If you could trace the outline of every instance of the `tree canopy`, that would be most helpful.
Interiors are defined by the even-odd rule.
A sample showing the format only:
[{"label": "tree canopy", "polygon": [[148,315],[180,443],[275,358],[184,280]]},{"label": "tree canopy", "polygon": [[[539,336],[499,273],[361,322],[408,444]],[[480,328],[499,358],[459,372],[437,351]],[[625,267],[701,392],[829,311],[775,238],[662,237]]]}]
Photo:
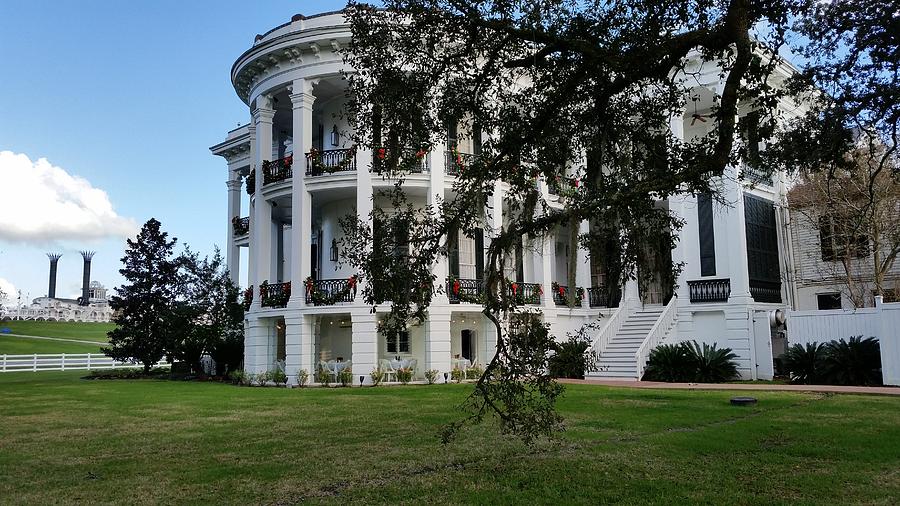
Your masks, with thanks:
[{"label": "tree canopy", "polygon": [[[818,2],[795,0],[710,0],[683,2],[644,0],[595,1],[497,0],[386,0],[382,10],[351,0],[347,11],[354,38],[344,57],[351,66],[348,111],[357,144],[375,150],[373,170],[397,183],[389,195],[393,209],[375,209],[369,221],[346,220],[345,256],[368,282],[363,294],[370,304],[392,301],[390,314],[381,320],[381,331],[391,336],[414,319],[422,320],[437,289],[431,265],[448,253],[448,237],[485,230],[490,239],[481,276],[486,286],[482,312],[497,326],[497,350],[469,401],[472,421],[495,413],[507,429],[528,438],[551,433],[559,424],[552,404],[560,388],[545,375],[547,352],[552,341],[539,317],[523,309],[505,274],[522,240],[537,243],[565,227],[573,240],[588,245],[613,241],[620,244],[616,262],[623,278],[635,277],[644,285],[660,262],[647,254],[648,246],[678,229],[681,221],[654,203],[677,194],[715,192],[717,180],[748,157],[766,171],[785,164],[793,154],[772,150],[783,157],[751,158],[757,144],[802,137],[803,130],[779,127],[779,104],[829,80],[846,93],[837,95],[838,104],[865,102],[875,111],[894,111],[896,101],[879,105],[873,93],[893,60],[892,86],[896,86],[896,52],[882,55],[873,49],[897,43],[882,31],[849,41],[867,56],[841,58],[842,31],[849,27],[865,35],[865,22],[897,24],[889,8],[874,8],[866,2]],[[448,146],[447,167],[458,172],[449,200],[436,199],[425,207],[414,205],[403,190],[404,177],[423,154],[447,143],[449,129],[457,136]],[[719,80],[707,134],[685,139],[673,134],[672,121],[680,121],[697,90],[700,73],[712,67]],[[800,46],[821,58],[791,86],[779,86],[775,71],[786,64],[777,54],[790,35],[814,39]],[[565,198],[553,206],[542,197],[541,181],[565,188]],[[860,86],[848,82],[846,72],[858,67],[872,77]],[[665,279],[673,283],[681,266],[667,260]],[[806,119],[818,125],[827,113],[820,107]],[[753,112],[751,125],[739,120],[739,109]],[[457,145],[467,140],[475,153],[461,153]],[[503,223],[493,222],[498,206],[503,208]],[[589,231],[579,233],[579,222],[590,220]],[[753,127],[752,143],[739,134]],[[875,57],[878,68],[864,65]]]}]

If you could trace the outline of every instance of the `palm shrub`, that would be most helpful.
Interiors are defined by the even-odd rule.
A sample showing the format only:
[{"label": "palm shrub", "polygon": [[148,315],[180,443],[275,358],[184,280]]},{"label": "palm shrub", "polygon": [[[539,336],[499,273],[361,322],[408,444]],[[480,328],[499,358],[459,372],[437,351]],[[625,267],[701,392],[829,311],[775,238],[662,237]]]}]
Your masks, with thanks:
[{"label": "palm shrub", "polygon": [[662,344],[651,350],[648,363],[642,379],[646,381],[679,382],[689,381],[693,378],[694,366],[686,342],[674,344]]},{"label": "palm shrub", "polygon": [[378,386],[383,380],[385,375],[384,371],[379,368],[376,368],[371,371],[369,375],[371,379],[374,386]]},{"label": "palm shrub", "polygon": [[714,383],[728,381],[734,379],[738,376],[736,359],[737,355],[729,348],[718,349],[716,344],[711,345],[704,343],[700,345],[695,341],[686,343],[690,359],[694,364],[694,374],[693,381],[703,383]]},{"label": "palm shrub", "polygon": [[277,385],[287,385],[288,378],[286,374],[283,370],[279,369],[273,369],[269,374],[270,379]]},{"label": "palm shrub", "polygon": [[596,360],[596,355],[591,346],[591,340],[583,336],[578,335],[571,337],[565,341],[553,344],[554,353],[548,360],[549,375],[555,378],[571,378],[584,379],[585,373],[594,370]]},{"label": "palm shrub", "polygon": [[439,371],[434,369],[430,369],[425,372],[424,375],[427,382],[430,385],[434,384],[439,373]]},{"label": "palm shrub", "polygon": [[308,384],[309,378],[309,372],[305,369],[299,369],[297,373],[297,382],[299,387],[304,387]]},{"label": "palm shrub", "polygon": [[465,377],[465,372],[462,370],[458,368],[454,368],[451,372],[451,379],[457,383],[460,383]]},{"label": "palm shrub", "polygon": [[332,378],[331,372],[321,367],[316,371],[316,381],[324,386],[328,387]]},{"label": "palm shrub", "polygon": [[260,373],[255,375],[255,379],[257,386],[265,386],[267,382],[271,379],[271,373],[268,371]]},{"label": "palm shrub", "polygon": [[401,368],[396,371],[397,378],[401,383],[405,385],[409,383],[412,379],[413,374],[413,370],[410,368]]},{"label": "palm shrub", "polygon": [[830,341],[825,347],[824,372],[829,383],[841,385],[862,385],[867,386],[880,385],[882,381],[880,347],[878,340],[873,337],[863,339],[861,335],[850,337],[848,342],[843,339]]},{"label": "palm shrub", "polygon": [[826,353],[826,345],[814,342],[803,345],[795,344],[790,346],[785,352],[782,358],[782,365],[789,378],[792,383],[807,384],[817,384],[824,381],[825,371],[824,372],[825,365],[824,361]]},{"label": "palm shrub", "polygon": [[338,379],[343,387],[352,386],[353,375],[350,367],[346,367],[338,373]]}]

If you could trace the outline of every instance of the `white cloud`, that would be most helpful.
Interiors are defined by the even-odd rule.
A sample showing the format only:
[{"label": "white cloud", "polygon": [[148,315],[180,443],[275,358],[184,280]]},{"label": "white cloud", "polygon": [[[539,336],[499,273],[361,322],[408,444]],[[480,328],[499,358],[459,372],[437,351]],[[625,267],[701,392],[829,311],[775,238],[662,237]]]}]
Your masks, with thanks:
[{"label": "white cloud", "polygon": [[85,240],[109,237],[126,237],[134,234],[138,228],[133,219],[121,217],[115,212],[106,192],[93,186],[87,180],[70,174],[63,169],[52,165],[44,158],[33,161],[26,155],[0,150],[0,240],[41,244],[57,240]]},{"label": "white cloud", "polygon": [[[17,294],[17,290],[15,286],[9,281],[4,278],[0,277],[0,292],[3,292],[0,295],[0,306],[11,303],[16,300]],[[5,294],[5,300],[2,294]]]}]

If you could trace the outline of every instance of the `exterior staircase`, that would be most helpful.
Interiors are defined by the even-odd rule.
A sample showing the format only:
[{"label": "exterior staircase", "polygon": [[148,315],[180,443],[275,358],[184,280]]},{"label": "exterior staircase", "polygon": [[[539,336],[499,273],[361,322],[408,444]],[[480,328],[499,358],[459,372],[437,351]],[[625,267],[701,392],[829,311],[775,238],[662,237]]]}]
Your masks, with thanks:
[{"label": "exterior staircase", "polygon": [[660,319],[665,309],[665,306],[647,305],[629,313],[614,334],[610,336],[605,344],[599,351],[596,371],[587,374],[587,377],[610,379],[632,380],[639,379],[636,354],[651,331]]}]

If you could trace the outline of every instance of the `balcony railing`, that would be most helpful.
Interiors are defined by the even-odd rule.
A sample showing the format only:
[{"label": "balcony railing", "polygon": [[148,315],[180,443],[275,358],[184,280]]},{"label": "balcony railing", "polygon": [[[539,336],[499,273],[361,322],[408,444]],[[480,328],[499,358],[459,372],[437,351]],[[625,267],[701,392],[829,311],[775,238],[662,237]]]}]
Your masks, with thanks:
[{"label": "balcony railing", "polygon": [[235,216],[232,220],[233,235],[236,237],[247,235],[249,233],[250,221],[249,216],[245,217]]},{"label": "balcony railing", "polygon": [[263,161],[262,166],[264,182],[263,183],[264,186],[288,180],[292,178],[292,171],[293,157],[291,155],[286,157],[272,161]]},{"label": "balcony railing", "polygon": [[243,293],[243,297],[242,304],[245,311],[249,311],[253,300],[253,287],[251,284]]},{"label": "balcony railing", "polygon": [[727,302],[731,292],[730,279],[726,278],[724,279],[709,279],[688,281],[690,303],[696,303],[723,302]]},{"label": "balcony railing", "polygon": [[482,299],[484,295],[484,284],[482,280],[473,279],[455,278],[450,277],[447,282],[447,292],[450,304],[460,303],[461,301],[479,303]]},{"label": "balcony railing", "polygon": [[543,293],[543,289],[540,284],[532,283],[526,283],[512,282],[507,284],[506,291],[507,296],[513,299],[516,305],[540,305]]},{"label": "balcony railing", "polygon": [[260,302],[262,307],[281,308],[286,306],[291,294],[291,283],[289,282],[270,284],[264,281],[260,286]]},{"label": "balcony railing", "polygon": [[614,307],[618,307],[621,300],[621,290],[617,288],[613,290],[605,286],[597,286],[588,289],[588,297],[590,307],[606,307],[610,308]]},{"label": "balcony railing", "polygon": [[306,280],[306,304],[320,306],[346,302],[354,302],[357,292],[357,279],[355,275],[349,278],[337,279]]},{"label": "balcony railing", "polygon": [[427,157],[427,151],[421,149],[405,148],[401,149],[397,160],[391,160],[391,150],[388,148],[376,148],[373,152],[373,168],[374,172],[380,174],[388,169],[390,163],[396,163],[396,169],[402,171],[415,174],[428,172]]},{"label": "balcony railing", "polygon": [[781,283],[768,281],[756,280],[750,279],[750,292],[754,300],[754,301],[762,303],[782,303],[781,290]]},{"label": "balcony railing", "polygon": [[773,174],[763,169],[758,168],[749,164],[745,164],[741,167],[740,174],[741,179],[748,181],[754,184],[760,184],[768,186],[773,186]]},{"label": "balcony railing", "polygon": [[[553,300],[557,306],[568,306],[569,287],[567,286],[554,283],[553,287]],[[581,287],[576,287],[575,293],[574,304],[575,307],[581,307],[584,294],[584,289]]]},{"label": "balcony railing", "polygon": [[356,147],[353,148],[326,150],[321,151],[317,150],[313,150],[306,154],[307,165],[306,176],[320,176],[324,174],[331,174],[337,172],[350,172],[356,170]]},{"label": "balcony railing", "polygon": [[445,151],[445,173],[449,175],[459,175],[469,166],[474,158],[474,155],[466,153],[462,153],[454,149],[454,150]]}]

